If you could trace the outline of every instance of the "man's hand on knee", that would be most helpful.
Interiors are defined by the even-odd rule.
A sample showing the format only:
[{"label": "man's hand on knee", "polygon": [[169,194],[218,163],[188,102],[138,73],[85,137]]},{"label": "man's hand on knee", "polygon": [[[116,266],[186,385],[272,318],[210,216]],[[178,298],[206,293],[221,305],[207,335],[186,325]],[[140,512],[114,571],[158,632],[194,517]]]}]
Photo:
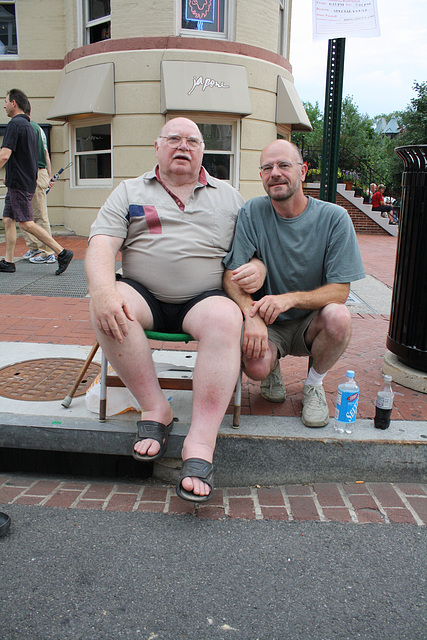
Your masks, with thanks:
[{"label": "man's hand on knee", "polygon": [[245,320],[242,343],[242,351],[245,356],[250,359],[263,359],[268,349],[268,333],[267,328],[264,322],[261,318],[257,317],[253,318],[249,317]]},{"label": "man's hand on knee", "polygon": [[92,296],[92,310],[94,321],[99,329],[106,335],[113,338],[121,343],[128,334],[128,321],[134,321],[134,317],[128,302],[120,292],[115,288],[99,288]]}]

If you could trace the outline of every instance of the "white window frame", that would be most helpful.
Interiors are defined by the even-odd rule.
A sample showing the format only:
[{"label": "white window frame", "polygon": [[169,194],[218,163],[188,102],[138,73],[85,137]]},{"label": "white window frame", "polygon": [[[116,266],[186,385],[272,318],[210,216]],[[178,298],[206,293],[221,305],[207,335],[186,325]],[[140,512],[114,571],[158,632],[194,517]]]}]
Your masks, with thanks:
[{"label": "white window frame", "polygon": [[278,53],[287,59],[288,59],[288,53],[289,35],[288,31],[290,10],[290,5],[289,0],[279,0],[279,22],[278,45]]},{"label": "white window frame", "polygon": [[0,54],[0,59],[5,60],[11,60],[19,58],[19,45],[18,22],[18,8],[16,0],[4,0],[0,2],[0,4],[6,5],[4,4],[13,5],[15,8],[15,28],[16,32],[17,52],[16,54]]},{"label": "white window frame", "polygon": [[181,11],[182,7],[181,0],[175,0],[176,10],[176,34],[181,36],[188,37],[206,38],[215,39],[230,40],[234,39],[234,16],[235,0],[224,0],[224,32],[220,33],[211,31],[200,31],[196,29],[185,29],[181,28]]},{"label": "white window frame", "polygon": [[[105,118],[92,118],[88,119],[77,120],[70,123],[70,144],[73,166],[71,185],[72,188],[109,188],[113,186],[113,129],[111,119]],[[111,178],[79,179],[78,175],[79,167],[78,159],[80,155],[96,155],[108,153],[108,150],[85,152],[76,152],[76,130],[83,127],[103,125],[107,123],[110,127],[111,145],[110,149],[111,161]]]},{"label": "white window frame", "polygon": [[[88,20],[89,10],[89,0],[77,0],[77,19],[81,26],[79,30],[79,37],[82,33],[81,42],[77,42],[79,46],[83,45],[90,44],[90,30],[92,27],[106,23],[109,23],[111,33],[111,13],[94,20]],[[111,10],[111,3],[110,5],[110,12]]]},{"label": "white window frame", "polygon": [[230,179],[222,180],[228,183],[238,190],[239,188],[240,162],[240,140],[241,120],[238,116],[237,118],[216,116],[204,113],[196,112],[168,113],[166,121],[176,117],[186,117],[199,124],[216,124],[231,125],[232,130],[231,147],[231,151],[219,150],[211,150],[205,151],[205,155],[213,154],[218,155],[226,155],[230,156]]}]

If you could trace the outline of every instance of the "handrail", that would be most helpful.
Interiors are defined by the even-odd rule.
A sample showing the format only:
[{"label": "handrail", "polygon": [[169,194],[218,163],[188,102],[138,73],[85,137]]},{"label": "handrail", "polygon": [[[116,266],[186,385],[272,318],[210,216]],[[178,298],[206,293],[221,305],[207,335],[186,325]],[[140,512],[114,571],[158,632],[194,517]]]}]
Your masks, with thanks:
[{"label": "handrail", "polygon": [[[343,172],[343,165],[348,165],[348,162],[345,162],[345,158],[351,158],[353,161],[353,169],[361,175],[357,183],[361,184],[362,191],[369,192],[369,188],[371,183],[382,184],[386,184],[386,178],[382,176],[371,166],[364,160],[345,147],[340,147],[339,154],[339,165],[338,170]],[[311,156],[316,156],[317,165],[314,169],[320,169],[322,149],[320,146],[306,145],[303,140],[301,151],[304,161]],[[401,195],[388,188],[385,195],[390,195],[397,198]],[[320,173],[319,178],[320,181]]]}]

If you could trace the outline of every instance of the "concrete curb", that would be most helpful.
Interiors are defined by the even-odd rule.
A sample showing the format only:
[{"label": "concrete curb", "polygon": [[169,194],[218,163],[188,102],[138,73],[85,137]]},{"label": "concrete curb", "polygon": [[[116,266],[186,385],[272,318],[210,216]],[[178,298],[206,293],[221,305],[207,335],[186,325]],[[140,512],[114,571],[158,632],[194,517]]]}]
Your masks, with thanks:
[{"label": "concrete curb", "polygon": [[[374,429],[372,420],[358,420],[353,435],[336,435],[331,423],[323,429],[307,429],[298,418],[286,418],[258,416],[244,416],[242,428],[235,430],[231,425],[231,416],[227,416],[219,432],[215,456],[216,486],[269,485],[306,482],[377,481],[423,482],[426,478],[427,460],[427,422],[393,421],[387,432]],[[91,419],[51,416],[28,416],[0,413],[0,446],[8,448],[130,456],[135,433],[135,417],[127,413],[123,419],[111,418],[101,424],[97,418]],[[190,426],[186,423],[176,422],[170,437],[166,457],[154,465],[155,478],[175,482],[180,462],[181,446]]]}]

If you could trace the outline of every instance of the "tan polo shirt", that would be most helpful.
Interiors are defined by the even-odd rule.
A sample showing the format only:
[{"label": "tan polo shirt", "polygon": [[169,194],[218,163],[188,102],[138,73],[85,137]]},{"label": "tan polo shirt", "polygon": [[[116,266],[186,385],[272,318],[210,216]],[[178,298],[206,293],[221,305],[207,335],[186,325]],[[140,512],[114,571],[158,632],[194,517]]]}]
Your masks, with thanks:
[{"label": "tan polo shirt", "polygon": [[227,183],[212,177],[202,168],[201,178],[187,202],[183,211],[156,178],[155,170],[133,179],[123,181],[112,193],[100,210],[91,230],[89,239],[96,235],[105,235],[123,238],[122,253],[123,276],[138,281],[150,290],[158,300],[171,303],[182,303],[206,291],[222,287],[223,257],[230,251],[237,214],[244,201],[241,195]]}]

